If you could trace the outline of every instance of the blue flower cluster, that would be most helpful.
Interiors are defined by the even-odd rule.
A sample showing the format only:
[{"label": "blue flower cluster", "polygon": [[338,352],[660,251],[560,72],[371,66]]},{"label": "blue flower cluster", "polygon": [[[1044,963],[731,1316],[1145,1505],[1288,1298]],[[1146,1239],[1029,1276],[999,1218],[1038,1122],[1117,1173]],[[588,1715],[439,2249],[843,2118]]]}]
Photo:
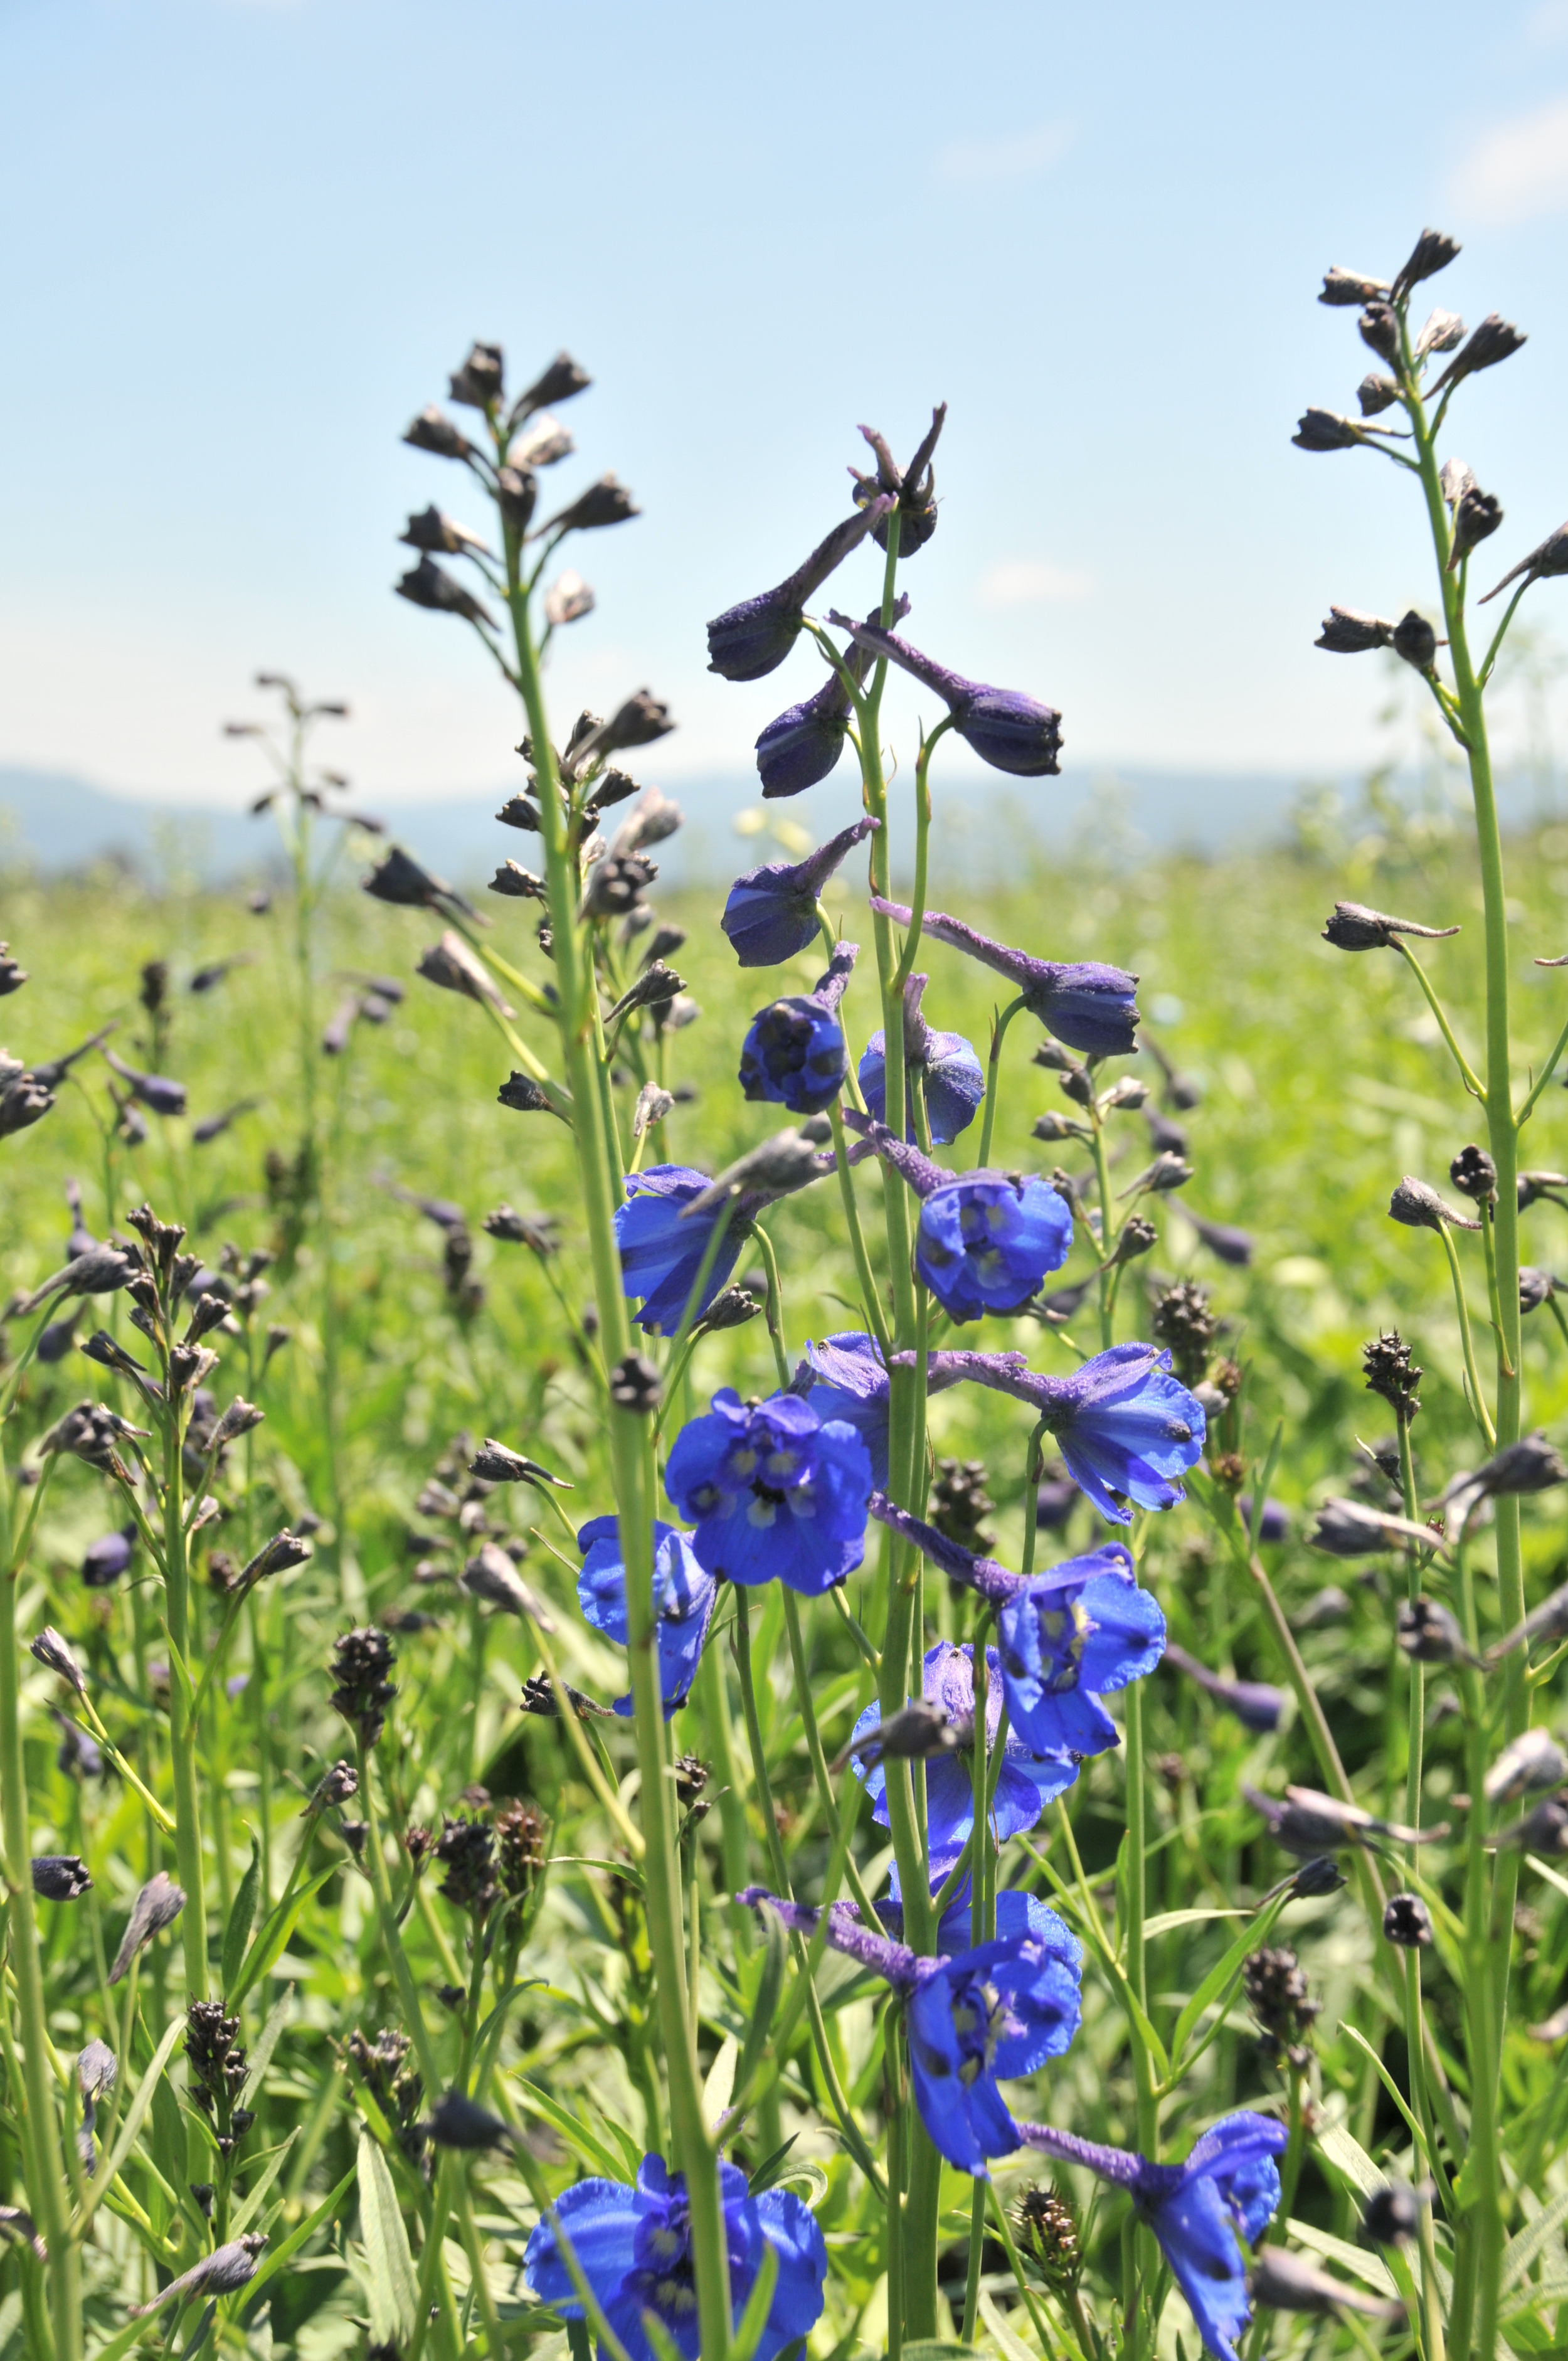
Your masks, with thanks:
[{"label": "blue flower cluster", "polygon": [[870,1455],[859,1433],[846,1422],[822,1419],[810,1403],[786,1392],[752,1406],[727,1388],[714,1396],[710,1413],[687,1422],[672,1450],[665,1474],[665,1488],[679,1512],[696,1525],[691,1545],[698,1564],[713,1576],[748,1586],[780,1579],[797,1592],[815,1597],[841,1582],[861,1563],[872,1478]]}]

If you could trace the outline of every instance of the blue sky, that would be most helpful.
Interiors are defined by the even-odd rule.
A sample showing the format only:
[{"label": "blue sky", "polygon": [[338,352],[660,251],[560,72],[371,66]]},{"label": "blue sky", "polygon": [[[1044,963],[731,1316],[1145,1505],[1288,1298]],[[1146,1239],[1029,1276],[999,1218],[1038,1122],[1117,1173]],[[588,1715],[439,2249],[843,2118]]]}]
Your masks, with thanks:
[{"label": "blue sky", "polygon": [[[1509,564],[1568,511],[1560,392],[1568,372],[1568,4],[1472,5],[1308,16],[1282,6],[905,3],[898,9],[421,0],[0,0],[0,762],[78,770],[110,785],[232,802],[249,775],[216,733],[260,664],[354,702],[341,758],[378,797],[465,791],[511,776],[515,719],[466,630],[389,598],[403,515],[433,498],[475,519],[459,473],[400,446],[400,433],[477,335],[504,342],[515,382],[566,345],[597,381],[565,414],[580,449],[557,473],[564,489],[613,467],[646,513],[580,548],[600,607],[562,646],[554,691],[563,710],[652,683],[684,724],[643,769],[663,778],[745,765],[757,728],[817,678],[805,653],[769,682],[731,688],[705,674],[705,619],[786,573],[841,513],[862,419],[906,450],[944,397],[940,531],[910,570],[911,637],[959,670],[1043,694],[1065,710],[1066,762],[1326,771],[1372,754],[1382,677],[1310,647],[1331,599],[1392,611],[1431,597],[1406,478],[1364,454],[1307,458],[1288,439],[1307,400],[1346,408],[1366,361],[1353,320],[1311,300],[1330,262],[1389,274],[1426,221],[1466,244],[1433,295],[1474,319],[1496,307],[1530,330],[1528,349],[1469,394],[1454,442],[1506,505],[1498,556]],[[1568,635],[1562,584],[1533,592],[1541,620]],[[864,556],[836,588],[869,601]]]}]

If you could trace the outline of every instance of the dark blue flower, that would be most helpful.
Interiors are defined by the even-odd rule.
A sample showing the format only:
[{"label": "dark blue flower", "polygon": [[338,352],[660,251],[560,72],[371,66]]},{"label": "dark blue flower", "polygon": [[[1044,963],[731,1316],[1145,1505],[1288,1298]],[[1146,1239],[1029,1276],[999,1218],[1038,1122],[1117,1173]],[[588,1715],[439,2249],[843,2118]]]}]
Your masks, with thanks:
[{"label": "dark blue flower", "polygon": [[1169,1509],[1186,1497],[1179,1479],[1201,1456],[1206,1431],[1205,1412],[1197,1397],[1170,1375],[1170,1354],[1147,1344],[1128,1342],[1095,1356],[1065,1378],[1030,1373],[1017,1354],[940,1353],[930,1356],[929,1367],[949,1382],[963,1376],[1030,1403],[1054,1436],[1070,1475],[1103,1516],[1121,1524],[1131,1522],[1130,1502],[1151,1510]]},{"label": "dark blue flower", "polygon": [[[1061,962],[1043,961],[981,935],[962,920],[940,912],[927,912],[923,918],[923,935],[959,950],[1011,981],[1025,1005],[1055,1037],[1086,1056],[1128,1055],[1135,1049],[1139,1014],[1135,1003],[1136,975],[1100,962]],[[872,909],[907,928],[914,917],[911,907],[872,895]]]},{"label": "dark blue flower", "polygon": [[[1018,1909],[1025,1896],[998,1896],[998,1936],[990,1942],[926,1960],[881,1930],[864,1927],[854,1905],[836,1904],[826,1912],[784,1901],[753,1886],[736,1897],[744,1903],[767,1903],[793,1930],[809,1936],[824,1922],[828,1944],[884,1977],[905,1999],[915,2093],[923,2122],[938,2152],[959,2169],[985,2179],[987,2158],[1014,2152],[1021,2137],[997,2088],[997,2081],[1029,2074],[1069,2047],[1080,2022],[1081,1951],[1064,1924],[1040,1904]],[[949,1927],[962,1923],[950,1913],[943,1920],[939,1937],[946,1949]]]},{"label": "dark blue flower", "polygon": [[[647,1333],[674,1334],[723,1206],[683,1221],[682,1209],[711,1186],[709,1176],[689,1168],[662,1164],[625,1179],[627,1201],[613,1217],[625,1296],[642,1302],[635,1323]],[[748,1229],[744,1220],[732,1215],[707,1280],[696,1312],[704,1312],[729,1281]]]},{"label": "dark blue flower", "polygon": [[1119,1733],[1099,1699],[1153,1672],[1165,1647],[1165,1620],[1156,1600],[1136,1586],[1131,1556],[1119,1543],[1061,1563],[1043,1574],[1024,1576],[968,1550],[877,1493],[871,1502],[871,1514],[911,1543],[953,1579],[991,1600],[998,1610],[999,1651],[988,1652],[988,1664],[998,1657],[1013,1738],[1039,1761],[1074,1766],[1077,1760],[1116,1746]]},{"label": "dark blue flower", "polygon": [[[838,764],[848,733],[851,704],[843,672],[859,685],[872,663],[867,652],[852,643],[840,658],[842,672],[835,670],[816,695],[787,708],[765,727],[754,745],[765,800],[795,796],[826,778]],[[908,597],[899,597],[894,620],[908,612]]]},{"label": "dark blue flower", "polygon": [[848,1057],[838,1009],[858,954],[858,945],[840,942],[828,969],[811,994],[782,997],[754,1017],[743,1046],[739,1078],[747,1099],[783,1104],[795,1113],[808,1115],[822,1112],[839,1095],[848,1069]]},{"label": "dark blue flower", "polygon": [[[660,1686],[666,1720],[686,1699],[698,1668],[716,1596],[717,1583],[696,1560],[689,1537],[659,1520],[653,1521],[653,1598]],[[624,1562],[615,1515],[593,1518],[578,1531],[577,1540],[586,1560],[576,1587],[579,1604],[588,1623],[624,1647],[630,1645]],[[633,1710],[630,1696],[615,1700],[614,1711],[626,1717]]]},{"label": "dark blue flower", "polygon": [[873,655],[892,661],[938,693],[947,703],[954,730],[987,764],[1014,775],[1036,776],[1058,773],[1061,713],[1023,692],[1004,690],[966,680],[875,624],[856,624],[834,611],[828,619],[838,628],[850,630],[858,642]]},{"label": "dark blue flower", "polygon": [[1207,1693],[1219,1706],[1234,1714],[1247,1729],[1266,1734],[1277,1730],[1286,1703],[1283,1692],[1270,1684],[1242,1681],[1219,1675],[1171,1642],[1164,1651],[1168,1663]]},{"label": "dark blue flower", "polygon": [[[928,978],[920,972],[910,976],[905,987],[905,1047],[906,1071],[922,1079],[932,1145],[948,1146],[971,1123],[985,1093],[985,1073],[973,1046],[960,1034],[930,1029],[921,1014],[920,1002]],[[857,1073],[869,1113],[878,1121],[885,1121],[885,1035],[881,1027],[871,1036]],[[911,1110],[906,1122],[906,1138],[912,1143],[917,1138]]]},{"label": "dark blue flower", "polygon": [[1130,1554],[1118,1543],[1063,1563],[1032,1579],[999,1609],[998,1631],[1009,1718],[1023,1738],[1039,1752],[1093,1755],[1116,1746],[1119,1733],[1099,1699],[1153,1672],[1165,1647],[1166,1622],[1156,1599],[1136,1585]]},{"label": "dark blue flower", "polygon": [[847,1107],[842,1119],[901,1174],[922,1199],[916,1245],[916,1264],[920,1276],[951,1320],[962,1323],[990,1312],[1014,1312],[1029,1301],[1047,1275],[1061,1267],[1071,1246],[1071,1211],[1051,1184],[1033,1176],[983,1170],[954,1177],[893,1134],[886,1126]]},{"label": "dark blue flower", "polygon": [[815,1409],[791,1393],[779,1393],[753,1407],[726,1388],[714,1396],[710,1413],[689,1422],[676,1439],[665,1473],[665,1488],[680,1514],[694,1522],[692,1546],[700,1564],[711,1574],[750,1586],[777,1578],[804,1595],[820,1595],[848,1576],[862,1561],[872,1474],[867,1446],[852,1427],[836,1421],[823,1422]]},{"label": "dark blue flower", "polygon": [[822,1419],[847,1422],[860,1434],[869,1452],[873,1486],[882,1490],[889,1480],[890,1382],[878,1341],[862,1332],[836,1332],[818,1344],[807,1341],[805,1352],[810,1371],[817,1379],[804,1397]]},{"label": "dark blue flower", "polygon": [[[561,2246],[565,2237],[609,2326],[632,2361],[655,2361],[641,2315],[652,2312],[686,2361],[697,2361],[700,2346],[688,2204],[682,2173],[668,2173],[663,2157],[645,2155],[634,2187],[604,2179],[586,2179],[562,2193],[531,2234],[523,2263],[531,2291],[569,2321],[585,2317]],[[719,2164],[732,2312],[738,2320],[755,2284],[766,2246],[773,2246],[778,2259],[777,2283],[756,2353],[757,2361],[769,2361],[787,2345],[808,2334],[823,2310],[827,2264],[824,2236],[806,2205],[788,2191],[772,2190],[751,2198],[744,2174],[733,2164]]]},{"label": "dark blue flower", "polygon": [[806,601],[893,506],[892,499],[882,498],[835,528],[795,572],[771,591],[743,601],[714,619],[707,626],[709,669],[734,683],[759,679],[774,671],[788,655],[802,627]]},{"label": "dark blue flower", "polygon": [[850,851],[880,824],[868,817],[844,829],[799,863],[769,862],[745,873],[732,884],[719,922],[743,967],[776,966],[806,950],[818,934],[817,898],[824,884]]},{"label": "dark blue flower", "polygon": [[106,1587],[111,1586],[128,1569],[137,1529],[133,1524],[102,1537],[91,1543],[83,1554],[81,1570],[83,1582],[88,1587]]},{"label": "dark blue flower", "polygon": [[1276,2158],[1288,2145],[1284,2125],[1246,2110],[1223,2118],[1199,2139],[1182,2166],[1161,2165],[1131,2152],[1086,2141],[1046,2125],[1020,2125],[1023,2144],[1063,2162],[1080,2165],[1131,2193],[1137,2212],[1152,2230],[1190,2306],[1206,2350],[1219,2361],[1236,2361],[1234,2345],[1252,2317],[1239,2235],[1253,2245],[1272,2218],[1281,2198]]},{"label": "dark blue flower", "polygon": [[[1010,1728],[994,1795],[992,1826],[999,1843],[1035,1826],[1047,1805],[1073,1784],[1079,1765],[1064,1751],[1048,1759],[1039,1757],[1021,1734]],[[958,1861],[973,1829],[972,1751],[966,1747],[926,1760],[927,1854],[932,1890],[936,1892]],[[928,1651],[924,1657],[923,1693],[927,1700],[944,1708],[954,1725],[973,1724],[975,1708],[971,1648],[942,1641]],[[987,1743],[992,1749],[1000,1722],[1003,1696],[1003,1663],[996,1648],[988,1648]],[[880,1764],[864,1773],[855,1765],[873,1803],[873,1821],[888,1826],[884,1769]],[[882,1713],[874,1703],[856,1720],[851,1744],[876,1727]],[[892,1872],[894,1894],[900,1892],[896,1866]]]}]

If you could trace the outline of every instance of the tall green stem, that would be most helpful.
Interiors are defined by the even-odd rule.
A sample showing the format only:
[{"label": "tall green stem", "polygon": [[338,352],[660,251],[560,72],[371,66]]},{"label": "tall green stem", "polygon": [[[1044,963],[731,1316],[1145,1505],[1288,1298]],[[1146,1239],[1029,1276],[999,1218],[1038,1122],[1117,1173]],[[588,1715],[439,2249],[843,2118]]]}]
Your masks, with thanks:
[{"label": "tall green stem", "polygon": [[167,1630],[178,1662],[170,1666],[170,1746],[175,1811],[175,1846],[179,1880],[187,1896],[181,1921],[188,2003],[207,1997],[208,1965],[203,1852],[195,1755],[196,1730],[192,1700],[186,1697],[181,1668],[195,1679],[191,1652],[187,1541],[184,1526],[183,1474],[181,1454],[182,1397],[170,1389],[164,1419],[164,1522],[163,1545]]}]

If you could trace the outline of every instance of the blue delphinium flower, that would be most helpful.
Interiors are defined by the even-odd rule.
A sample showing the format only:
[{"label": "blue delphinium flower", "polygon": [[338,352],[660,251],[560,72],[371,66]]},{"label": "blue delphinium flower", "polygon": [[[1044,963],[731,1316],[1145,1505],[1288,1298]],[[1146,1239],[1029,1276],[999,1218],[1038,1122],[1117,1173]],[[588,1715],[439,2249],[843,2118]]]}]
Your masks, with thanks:
[{"label": "blue delphinium flower", "polygon": [[[686,1699],[699,1665],[718,1588],[713,1576],[697,1562],[688,1536],[659,1520],[653,1521],[653,1598],[660,1686],[666,1720]],[[586,1560],[577,1583],[577,1599],[587,1622],[623,1647],[630,1645],[624,1560],[616,1516],[607,1514],[589,1521],[578,1531],[577,1541]],[[615,1713],[628,1717],[633,1708],[630,1696],[615,1700]]]},{"label": "blue delphinium flower", "polygon": [[773,589],[739,603],[707,624],[709,669],[734,683],[764,677],[785,661],[802,627],[806,601],[894,504],[885,496],[834,528],[799,568]]},{"label": "blue delphinium flower", "polygon": [[1234,2344],[1249,2324],[1251,2309],[1238,2235],[1252,2246],[1272,2219],[1282,2193],[1275,2158],[1288,2146],[1286,2126],[1267,2117],[1246,2110],[1223,2117],[1198,2140],[1183,2165],[1160,2165],[1135,2153],[1086,2141],[1047,2125],[1020,2125],[1023,2144],[1059,2161],[1082,2166],[1131,2193],[1138,2213],[1153,2232],[1190,2306],[1206,2350],[1219,2361],[1236,2361]]},{"label": "blue delphinium flower", "polygon": [[691,1543],[699,1563],[711,1574],[750,1586],[778,1578],[801,1594],[819,1596],[847,1577],[862,1561],[872,1474],[867,1445],[850,1424],[829,1420],[791,1393],[777,1393],[757,1406],[747,1405],[729,1388],[715,1395],[709,1413],[688,1422],[677,1438],[665,1471],[665,1488],[679,1512],[696,1526]]},{"label": "blue delphinium flower", "polygon": [[[1128,1055],[1135,1049],[1139,1015],[1135,1003],[1136,975],[1100,962],[1062,962],[1043,961],[984,937],[958,918],[940,912],[927,912],[923,918],[923,935],[958,949],[1011,981],[1028,1010],[1058,1038],[1086,1056]],[[914,917],[911,907],[872,895],[872,909],[907,928]]]},{"label": "blue delphinium flower", "polygon": [[1156,1599],[1137,1586],[1130,1554],[1117,1543],[1035,1575],[1022,1576],[964,1548],[878,1494],[872,1496],[871,1514],[909,1541],[948,1576],[996,1605],[999,1646],[999,1662],[1012,1733],[1045,1763],[1075,1763],[1119,1744],[1117,1729],[1099,1700],[1154,1671],[1165,1648],[1165,1620]]},{"label": "blue delphinium flower", "polygon": [[1180,1479],[1201,1457],[1207,1422],[1201,1401],[1170,1375],[1170,1354],[1146,1343],[1126,1343],[1096,1355],[1066,1378],[1035,1375],[1015,1354],[938,1353],[928,1357],[931,1374],[949,1383],[964,1377],[1031,1404],[1055,1438],[1070,1475],[1102,1515],[1117,1524],[1131,1522],[1129,1502],[1151,1510],[1168,1510],[1186,1498]]},{"label": "blue delphinium flower", "polygon": [[869,1452],[873,1485],[883,1489],[889,1479],[890,1382],[879,1343],[864,1332],[836,1332],[817,1344],[807,1339],[806,1349],[806,1368],[796,1375],[816,1378],[804,1397],[821,1418],[847,1422],[859,1433]]},{"label": "blue delphinium flower", "polygon": [[[923,1959],[885,1935],[862,1926],[852,1905],[835,1905],[826,1913],[828,1944],[885,1978],[905,1999],[914,2092],[923,2124],[940,2154],[959,2169],[987,2179],[987,2158],[1014,2153],[1020,2136],[997,2088],[997,2081],[1029,2074],[1069,2048],[1080,2022],[1080,1953],[1067,1930],[1055,1922],[1066,1942],[1022,1930],[948,1957]],[[806,1936],[816,1932],[825,1914],[751,1887],[736,1898],[773,1907],[788,1927]]]},{"label": "blue delphinium flower", "polygon": [[[923,1082],[931,1142],[935,1146],[949,1145],[972,1121],[985,1093],[985,1073],[973,1046],[959,1033],[934,1030],[926,1024],[919,1006],[928,977],[917,972],[909,976],[905,988],[905,1053],[907,1072]],[[885,1121],[885,1035],[880,1027],[870,1038],[857,1072],[868,1111],[877,1121]],[[917,1138],[911,1110],[906,1122],[906,1138],[912,1143]]]},{"label": "blue delphinium flower", "polygon": [[755,1016],[743,1044],[739,1078],[747,1100],[782,1104],[797,1115],[822,1113],[839,1095],[848,1071],[848,1058],[839,1007],[858,955],[858,945],[840,942],[828,969],[811,994],[783,997]]},{"label": "blue delphinium flower", "polygon": [[[837,765],[848,737],[851,699],[843,676],[846,673],[859,685],[872,663],[867,652],[852,644],[841,656],[842,672],[835,669],[816,695],[787,708],[766,726],[754,743],[764,799],[783,798],[802,793],[828,775]],[[899,597],[895,620],[909,611],[907,596]]]},{"label": "blue delphinium flower", "polygon": [[[999,1843],[1036,1825],[1047,1804],[1067,1790],[1078,1777],[1078,1763],[1065,1749],[1043,1758],[1015,1729],[1009,1729],[995,1791],[992,1822]],[[939,1887],[960,1856],[974,1827],[971,1745],[927,1759],[925,1763],[928,1866],[933,1892]],[[975,1710],[972,1650],[942,1640],[927,1652],[924,1659],[923,1696],[946,1711],[951,1725],[973,1728]],[[987,1648],[987,1751],[993,1750],[1003,1701],[1003,1662],[996,1648]],[[885,1774],[881,1763],[863,1771],[856,1758],[856,1768],[873,1804],[872,1820],[888,1827]],[[873,1703],[858,1719],[851,1736],[852,1746],[878,1726],[882,1709]],[[892,1872],[894,1895],[900,1891],[896,1866]]]},{"label": "blue delphinium flower", "polygon": [[880,824],[867,817],[844,829],[799,863],[769,862],[743,873],[731,886],[719,923],[744,967],[775,966],[805,951],[818,934],[817,902],[823,886],[850,851]]},{"label": "blue delphinium flower", "polygon": [[[561,2247],[564,2235],[609,2325],[632,2361],[655,2361],[642,2315],[652,2312],[686,2361],[697,2361],[700,2344],[688,2204],[683,2174],[668,2172],[663,2157],[645,2155],[634,2187],[605,2179],[587,2179],[563,2192],[532,2232],[523,2261],[532,2293],[570,2321],[586,2316]],[[755,2356],[765,2361],[809,2333],[823,2311],[828,2258],[822,2232],[804,2201],[782,2189],[750,2196],[745,2174],[730,2163],[719,2164],[732,2312],[738,2320],[756,2282],[766,2246],[776,2251],[779,2276]]]},{"label": "blue delphinium flower", "polygon": [[1173,1642],[1168,1642],[1165,1653],[1168,1662],[1208,1694],[1220,1706],[1233,1714],[1248,1729],[1266,1735],[1278,1728],[1285,1706],[1284,1692],[1272,1685],[1228,1678],[1216,1674]]},{"label": "blue delphinium flower", "polygon": [[[683,1221],[683,1209],[710,1186],[710,1176],[689,1168],[660,1164],[626,1179],[627,1202],[616,1211],[614,1224],[625,1295],[633,1301],[643,1299],[635,1323],[648,1333],[674,1334],[722,1208]],[[737,1206],[712,1265],[697,1311],[705,1311],[728,1282],[749,1229],[742,1206]]]},{"label": "blue delphinium flower", "polygon": [[1058,774],[1061,738],[1059,711],[1027,695],[971,682],[941,665],[875,624],[856,624],[835,611],[828,618],[837,628],[845,629],[873,655],[894,663],[938,694],[948,705],[954,730],[987,764],[1014,775],[1033,777]]},{"label": "blue delphinium flower", "polygon": [[898,1171],[922,1199],[916,1245],[916,1263],[920,1276],[951,1320],[960,1323],[994,1312],[1015,1312],[1029,1301],[1047,1275],[1062,1267],[1072,1242],[1071,1211],[1051,1184],[1036,1177],[985,1170],[951,1176],[882,1125],[846,1107],[842,1120],[870,1141],[880,1156]]}]

